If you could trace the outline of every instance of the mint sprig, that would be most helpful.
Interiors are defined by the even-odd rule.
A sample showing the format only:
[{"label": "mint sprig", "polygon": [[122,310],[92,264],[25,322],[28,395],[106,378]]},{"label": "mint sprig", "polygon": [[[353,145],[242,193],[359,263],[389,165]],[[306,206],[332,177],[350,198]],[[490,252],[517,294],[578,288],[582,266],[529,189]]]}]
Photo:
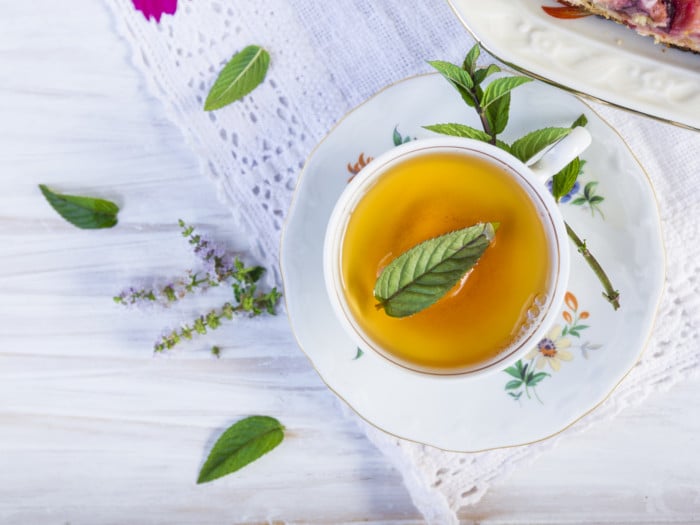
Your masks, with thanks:
[{"label": "mint sprig", "polygon": [[[483,131],[460,123],[443,123],[424,126],[427,130],[446,135],[470,138],[492,144],[510,153],[523,162],[531,159],[545,150],[570,133],[571,129],[588,124],[585,115],[579,116],[569,128],[549,127],[533,131],[509,144],[498,137],[507,127],[510,114],[511,92],[518,87],[533,80],[527,77],[519,76],[500,77],[483,86],[484,81],[493,74],[502,71],[495,63],[480,68],[477,63],[480,55],[480,49],[478,44],[469,50],[461,67],[444,61],[430,61],[431,65],[457,89],[465,103],[476,111],[480,119]],[[613,287],[609,278],[584,241],[566,224],[567,233],[579,252],[599,279],[604,289],[603,295],[616,311],[620,307],[619,292]],[[570,192],[581,172],[583,161],[578,157],[553,176],[552,185],[552,193],[557,201]]]}]

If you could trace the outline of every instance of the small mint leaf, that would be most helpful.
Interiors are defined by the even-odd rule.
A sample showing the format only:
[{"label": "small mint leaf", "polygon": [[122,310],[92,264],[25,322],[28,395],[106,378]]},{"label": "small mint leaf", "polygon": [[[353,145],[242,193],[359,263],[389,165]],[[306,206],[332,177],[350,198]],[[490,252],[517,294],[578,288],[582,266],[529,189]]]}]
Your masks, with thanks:
[{"label": "small mint leaf", "polygon": [[471,92],[474,84],[469,74],[457,66],[448,62],[442,61],[429,61],[428,63],[435,69],[455,87],[460,94],[464,102],[471,107],[475,107],[475,102]]},{"label": "small mint leaf", "polygon": [[117,214],[120,208],[113,202],[98,198],[60,194],[51,191],[47,186],[40,184],[39,188],[48,202],[61,217],[75,226],[82,229],[93,229],[110,228],[117,224]]},{"label": "small mint leaf", "polygon": [[501,71],[500,67],[494,64],[490,64],[490,65],[484,68],[480,68],[475,71],[473,75],[474,82],[478,85],[489,76],[493,74]]},{"label": "small mint leaf", "polygon": [[571,127],[572,129],[578,127],[585,127],[588,123],[587,116],[586,118],[585,114],[581,114],[572,124]]},{"label": "small mint leaf", "polygon": [[509,118],[509,111],[511,99],[510,93],[508,93],[501,97],[488,106],[485,111],[486,118],[489,124],[492,135],[497,135],[503,132],[507,125]]},{"label": "small mint leaf", "polygon": [[204,109],[208,111],[219,109],[243,97],[252,91],[264,80],[269,66],[270,56],[266,50],[258,46],[253,45],[245,48],[233,56],[220,73],[209,93],[205,102]]},{"label": "small mint leaf", "polygon": [[445,234],[425,241],[411,248],[390,262],[381,272],[375,284],[374,295],[379,302],[378,306],[384,308],[386,314],[392,317],[405,317],[416,313],[432,305],[445,295],[477,262],[494,238],[498,223],[479,223],[472,226]]},{"label": "small mint leaf", "polygon": [[[470,50],[467,54],[463,62],[463,70],[467,72],[472,76],[475,70],[477,61],[480,55],[480,49],[479,44],[475,44]],[[478,80],[476,83],[479,84]]]},{"label": "small mint leaf", "polygon": [[511,146],[511,153],[517,158],[523,162],[530,160],[537,154],[547,147],[553,144],[570,133],[571,128],[560,128],[550,127],[534,131],[527,134],[514,142]]},{"label": "small mint leaf", "polygon": [[429,61],[428,63],[444,77],[451,82],[462,87],[467,90],[473,89],[474,85],[470,74],[457,66],[451,63],[443,61]]},{"label": "small mint leaf", "polygon": [[532,78],[518,76],[499,78],[490,82],[484,91],[484,95],[481,102],[482,107],[486,107],[519,86],[532,81]]},{"label": "small mint leaf", "polygon": [[511,146],[504,142],[500,140],[497,140],[496,142],[496,146],[505,151],[509,153],[511,153]]},{"label": "small mint leaf", "polygon": [[551,191],[554,197],[557,201],[570,192],[576,182],[580,172],[580,160],[577,156],[559,172],[553,176],[552,183],[552,187]]},{"label": "small mint leaf", "polygon": [[205,483],[234,472],[240,469],[259,458],[280,444],[284,436],[284,428],[279,421],[274,418],[266,416],[250,416],[234,424],[221,435],[214,445],[199,474],[197,483]]},{"label": "small mint leaf", "polygon": [[435,125],[424,126],[424,129],[445,135],[469,138],[486,142],[490,142],[491,138],[486,132],[458,123],[444,123],[442,124],[433,124]]}]

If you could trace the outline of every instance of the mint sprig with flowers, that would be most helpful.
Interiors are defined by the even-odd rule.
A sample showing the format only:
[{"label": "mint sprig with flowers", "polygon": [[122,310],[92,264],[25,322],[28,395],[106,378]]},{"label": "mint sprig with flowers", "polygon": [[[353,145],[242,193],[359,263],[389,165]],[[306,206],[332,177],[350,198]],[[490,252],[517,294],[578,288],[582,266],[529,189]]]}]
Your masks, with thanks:
[{"label": "mint sprig with flowers", "polygon": [[[281,295],[275,287],[265,292],[258,290],[258,284],[266,269],[260,266],[247,266],[237,257],[232,257],[212,240],[196,232],[194,227],[180,220],[181,233],[188,241],[203,267],[198,271],[189,270],[182,276],[158,287],[128,288],[112,299],[118,304],[140,307],[154,305],[169,307],[190,294],[201,293],[211,288],[230,284],[232,291],[232,300],[197,317],[189,322],[168,331],[154,343],[154,351],[158,353],[170,350],[180,343],[219,328],[223,322],[241,315],[255,317],[264,314],[274,315]],[[211,352],[218,357],[221,350],[215,345]]]},{"label": "mint sprig with flowers", "polygon": [[[429,62],[458,92],[466,104],[477,112],[483,129],[479,129],[460,123],[442,123],[424,126],[428,130],[445,135],[469,138],[489,143],[503,149],[523,162],[528,161],[566,136],[577,126],[584,126],[588,123],[584,114],[574,121],[570,127],[549,127],[533,131],[509,144],[498,137],[506,129],[510,113],[511,91],[520,86],[532,81],[530,77],[518,76],[502,76],[484,84],[485,79],[502,70],[496,65],[478,66],[477,61],[480,55],[480,48],[477,43],[467,54],[461,67],[452,63],[441,61],[433,61]],[[620,292],[615,289],[605,271],[589,249],[586,242],[573,230],[569,224],[565,223],[567,233],[581,255],[598,278],[603,286],[603,295],[616,311],[620,306]],[[551,191],[557,203],[572,190],[581,171],[584,161],[577,157],[552,177]]]}]

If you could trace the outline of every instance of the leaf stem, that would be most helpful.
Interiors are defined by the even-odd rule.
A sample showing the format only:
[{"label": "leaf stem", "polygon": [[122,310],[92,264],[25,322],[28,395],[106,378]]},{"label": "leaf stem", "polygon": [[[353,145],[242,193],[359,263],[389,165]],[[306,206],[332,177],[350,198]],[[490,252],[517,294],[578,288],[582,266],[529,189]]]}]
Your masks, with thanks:
[{"label": "leaf stem", "polygon": [[484,130],[491,138],[489,143],[495,146],[497,141],[496,134],[492,133],[491,127],[486,115],[484,108],[482,108],[480,98],[476,89],[470,90],[470,94],[474,100],[475,108],[479,116],[482,126]]},{"label": "leaf stem", "polygon": [[620,306],[619,299],[620,293],[612,285],[610,280],[600,264],[587,247],[586,242],[581,240],[574,230],[565,222],[567,233],[569,237],[575,245],[580,253],[601,282],[604,288],[603,296],[613,306],[614,310],[618,310]]},{"label": "leaf stem", "polygon": [[536,387],[533,387],[533,392],[537,400],[540,404],[544,404],[541,399],[537,393]]},{"label": "leaf stem", "polygon": [[491,137],[490,144],[495,145],[497,140],[496,135],[491,132],[491,128],[487,118],[485,112],[481,107],[479,103],[477,103],[476,108],[478,112],[484,131]]}]

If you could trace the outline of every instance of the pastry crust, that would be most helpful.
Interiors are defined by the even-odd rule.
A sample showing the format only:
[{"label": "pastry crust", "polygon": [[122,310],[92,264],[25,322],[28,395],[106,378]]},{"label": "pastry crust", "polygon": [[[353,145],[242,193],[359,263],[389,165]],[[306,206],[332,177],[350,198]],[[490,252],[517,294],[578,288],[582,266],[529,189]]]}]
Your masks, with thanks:
[{"label": "pastry crust", "polygon": [[602,16],[633,28],[641,35],[652,36],[656,42],[700,53],[700,0],[564,0],[568,4],[581,7],[593,14]]}]

